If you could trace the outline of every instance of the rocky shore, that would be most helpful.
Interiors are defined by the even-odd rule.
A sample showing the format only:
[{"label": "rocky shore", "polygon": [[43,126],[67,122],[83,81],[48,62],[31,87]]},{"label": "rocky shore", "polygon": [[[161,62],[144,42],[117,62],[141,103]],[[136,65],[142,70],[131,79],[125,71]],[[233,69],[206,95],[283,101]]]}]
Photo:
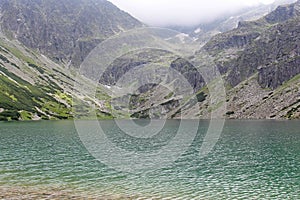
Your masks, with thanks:
[{"label": "rocky shore", "polygon": [[84,194],[84,192],[77,192],[70,190],[55,188],[22,187],[16,186],[17,187],[11,186],[0,186],[0,199],[11,200],[28,200],[36,199],[45,200],[79,200],[83,199],[88,200],[119,200],[124,199],[128,200],[136,198],[136,197],[123,196],[117,195],[103,195],[99,196],[88,194]]}]

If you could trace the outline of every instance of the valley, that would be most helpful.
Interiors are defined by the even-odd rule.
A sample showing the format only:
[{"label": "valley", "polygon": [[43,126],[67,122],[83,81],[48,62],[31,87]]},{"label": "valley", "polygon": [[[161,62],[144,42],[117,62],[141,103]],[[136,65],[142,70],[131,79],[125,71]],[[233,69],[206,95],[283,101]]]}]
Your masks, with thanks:
[{"label": "valley", "polygon": [[[96,117],[100,119],[157,118],[165,118],[210,119],[213,111],[222,106],[228,107],[221,117],[232,119],[298,119],[300,115],[300,62],[299,58],[300,30],[300,1],[290,4],[286,2],[277,2],[270,6],[262,6],[245,12],[243,16],[239,13],[235,16],[216,22],[205,28],[201,25],[201,31],[185,31],[170,39],[186,46],[186,38],[193,40],[191,47],[194,53],[184,58],[167,51],[154,49],[141,50],[124,55],[116,59],[97,80],[88,79],[94,74],[92,70],[84,75],[80,74],[80,65],[94,48],[112,36],[131,30],[148,27],[107,1],[80,1],[73,3],[69,0],[63,1],[58,5],[45,0],[24,1],[11,1],[5,0],[0,2],[0,89],[0,121],[21,120],[48,120],[71,119],[89,119],[92,112],[96,111]],[[120,101],[111,94],[117,83],[127,72],[138,69],[148,64],[148,71],[156,71],[163,76],[170,70],[175,70],[183,76],[192,88],[193,94],[183,96],[178,90],[183,84],[180,78],[162,78],[161,84],[146,85],[131,92],[129,105],[117,105]],[[212,64],[217,68],[223,80],[226,93],[225,99],[213,105],[208,85],[214,83],[207,83],[201,73],[205,69],[212,70]],[[77,84],[95,88],[94,93],[83,94],[73,86]],[[130,85],[138,85],[133,78],[124,89]],[[165,66],[166,71],[156,68],[157,65]],[[190,30],[199,29],[191,26]],[[253,21],[238,21],[244,19]]]}]

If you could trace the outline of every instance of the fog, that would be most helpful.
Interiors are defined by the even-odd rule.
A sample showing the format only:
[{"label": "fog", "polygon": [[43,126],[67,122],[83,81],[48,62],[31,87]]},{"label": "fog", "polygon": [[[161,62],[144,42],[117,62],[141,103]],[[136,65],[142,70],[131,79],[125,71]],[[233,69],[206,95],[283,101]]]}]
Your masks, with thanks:
[{"label": "fog", "polygon": [[266,4],[272,3],[274,0],[108,0],[117,5],[121,9],[129,13],[141,21],[149,25],[156,26],[169,26],[173,25],[186,26],[190,26],[211,21],[225,14],[230,14],[238,11],[244,8],[251,6],[255,6],[261,3]]}]

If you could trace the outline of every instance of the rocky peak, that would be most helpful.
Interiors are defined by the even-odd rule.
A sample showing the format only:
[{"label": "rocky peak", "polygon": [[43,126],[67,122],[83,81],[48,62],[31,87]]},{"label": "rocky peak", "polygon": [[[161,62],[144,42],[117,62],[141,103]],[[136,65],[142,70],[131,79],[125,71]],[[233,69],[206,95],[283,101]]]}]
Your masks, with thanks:
[{"label": "rocky peak", "polygon": [[141,26],[141,23],[106,0],[0,0],[0,11],[1,15],[0,22],[2,32],[11,38],[17,39],[27,47],[37,50],[41,53],[46,55],[58,62],[67,64],[71,61],[73,65],[78,66],[89,52],[98,44],[105,39],[110,36],[121,31]]},{"label": "rocky peak", "polygon": [[216,36],[201,49],[207,52],[214,57],[217,65],[222,73],[227,75],[227,81],[233,86],[235,86],[255,73],[259,72],[259,84],[264,87],[276,88],[286,81],[299,73],[298,60],[297,61],[299,42],[300,1],[297,1],[296,3],[280,6],[269,14],[259,20],[253,21],[240,22],[237,28],[225,33]]},{"label": "rocky peak", "polygon": [[271,24],[283,22],[292,18],[296,17],[300,15],[300,1],[297,1],[296,3],[288,5],[279,6],[272,12],[265,17],[265,20],[269,23]]},{"label": "rocky peak", "polygon": [[275,10],[263,17],[257,20],[253,21],[239,21],[237,28],[227,32],[219,34],[212,38],[203,48],[205,50],[209,52],[214,55],[225,50],[235,48],[241,50],[252,43],[256,39],[268,28],[277,24],[278,23],[282,23],[286,21],[300,16],[300,0],[295,3],[286,5],[278,6]]}]

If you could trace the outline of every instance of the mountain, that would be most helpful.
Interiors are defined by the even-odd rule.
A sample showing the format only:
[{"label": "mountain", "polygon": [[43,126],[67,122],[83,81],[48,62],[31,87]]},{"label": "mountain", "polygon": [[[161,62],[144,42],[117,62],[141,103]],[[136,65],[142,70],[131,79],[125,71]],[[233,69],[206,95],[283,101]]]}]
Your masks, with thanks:
[{"label": "mountain", "polygon": [[228,117],[235,118],[299,118],[300,109],[299,88],[300,83],[299,81],[300,67],[299,63],[300,27],[300,0],[296,3],[280,6],[264,17],[255,21],[240,22],[237,28],[222,34],[217,35],[210,40],[198,53],[199,55],[203,51],[210,54],[223,75],[228,85],[228,97],[227,101],[229,110]]},{"label": "mountain", "polygon": [[[193,88],[197,98],[198,102],[192,101],[192,96],[183,96],[173,93],[160,86],[165,85],[175,90],[181,86],[178,79],[162,80],[160,85],[151,85],[142,91],[136,91],[132,99],[133,113],[130,117],[141,118],[153,117],[158,118],[166,117],[173,118],[210,118],[212,112],[222,105],[227,104],[228,112],[223,116],[227,118],[276,119],[287,118],[291,119],[300,117],[299,80],[300,73],[299,60],[299,25],[300,21],[299,12],[300,1],[292,4],[282,5],[260,19],[253,21],[239,21],[238,27],[226,32],[216,35],[191,57],[190,62],[179,57],[172,57],[159,53],[160,57],[154,59],[155,52],[148,52],[153,61],[160,60],[168,61],[165,65],[181,73]],[[207,63],[205,57],[208,53],[223,76],[227,94],[226,101],[210,105],[210,95],[204,79],[195,68],[203,72],[203,67],[210,68],[211,62]],[[147,56],[140,53],[139,56],[134,56],[130,58],[123,58],[115,63],[105,75],[103,84],[114,84],[120,71],[124,74],[131,69],[138,69],[139,65],[147,64]],[[192,65],[193,60],[202,60],[203,66]],[[129,85],[134,84],[136,79],[132,79]],[[185,102],[182,106],[179,102]]]},{"label": "mountain", "polygon": [[[244,22],[240,22],[237,28],[231,31],[216,36],[206,44],[203,48],[206,52],[209,52],[212,56],[220,58],[216,60],[222,69],[223,74],[229,71],[228,81],[231,85],[235,86],[250,76],[259,68],[258,71],[263,73],[268,67],[266,66],[273,66],[280,61],[286,63],[288,58],[290,62],[293,58],[297,58],[298,52],[297,48],[299,36],[297,34],[299,29],[298,25],[300,14],[300,1],[296,2],[296,3],[284,6],[280,6],[274,11],[262,18],[256,21]],[[260,81],[264,87],[269,87],[273,89],[279,86],[285,81],[291,79],[290,75],[272,82],[268,81],[265,79]],[[299,72],[295,71],[291,76],[295,75]],[[266,80],[269,83],[265,83]]]},{"label": "mountain", "polygon": [[128,14],[122,11],[106,0],[64,0],[60,1],[56,0],[1,0],[0,5],[0,10],[1,16],[0,20],[1,30],[11,39],[15,39],[19,41],[27,47],[47,56],[56,62],[66,65],[72,65],[78,67],[90,51],[102,41],[118,32],[142,26],[143,24]]},{"label": "mountain", "polygon": [[[236,28],[230,28],[238,17],[231,21],[223,20],[207,25],[203,35],[190,46],[198,46],[197,50],[188,60],[161,49],[145,49],[131,52],[114,60],[102,75],[99,82],[87,79],[95,74],[92,68],[85,72],[87,76],[78,76],[78,66],[94,47],[112,35],[127,30],[145,25],[105,0],[1,0],[0,5],[0,120],[68,119],[73,119],[75,108],[77,117],[89,119],[92,106],[96,108],[97,117],[109,119],[113,117],[124,118],[210,118],[212,112],[222,105],[227,105],[228,111],[223,117],[230,118],[275,118],[300,118],[300,58],[299,54],[300,36],[300,1],[287,5],[281,5],[265,16],[266,6],[250,10],[242,16],[255,17],[264,16],[255,21],[239,21]],[[226,100],[215,105],[210,105],[210,96],[207,84],[199,72],[211,68],[211,64],[215,64],[223,76],[227,93]],[[172,38],[166,35],[166,40],[176,40],[177,48],[188,45],[185,41],[186,34],[179,34]],[[90,95],[93,91],[83,93],[74,88],[74,84],[88,85],[87,89],[96,88],[96,95]],[[144,84],[135,91],[129,91],[130,86],[157,79],[161,84]],[[131,72],[127,83],[121,87],[116,85],[120,78],[129,71]],[[146,66],[146,75],[140,74],[139,66]],[[168,75],[172,70],[180,73],[182,77]],[[192,94],[185,93],[188,88],[185,84],[191,86]],[[111,94],[115,91],[120,95],[116,97]],[[212,59],[213,63],[207,61],[207,55]],[[155,37],[149,37],[149,40],[158,41]],[[224,33],[210,34],[216,30]],[[201,65],[197,65],[196,60],[201,61]],[[210,86],[214,84],[215,80],[211,80]],[[183,76],[187,83],[182,82]],[[128,91],[127,96],[121,96]],[[199,41],[202,45],[199,50]]]},{"label": "mountain", "polygon": [[[72,100],[81,102],[82,117],[88,116],[89,108],[93,103],[97,108],[97,115],[102,118],[111,118],[107,106],[102,102],[108,98],[105,88],[100,88],[96,95],[98,98],[87,96],[73,89],[75,78],[78,72],[74,67],[78,67],[87,54],[99,43],[105,39],[119,32],[136,27],[144,26],[143,24],[126,13],[120,10],[109,2],[104,0],[65,0],[61,1],[53,0],[0,0],[0,7],[0,120],[24,120],[47,119],[68,119],[73,118],[72,104]],[[77,76],[76,81],[87,83],[96,87],[95,83],[83,77],[79,79]]]},{"label": "mountain", "polygon": [[88,96],[80,93],[74,89],[75,77],[77,82],[93,85],[94,83],[83,77],[76,76],[77,72],[75,70],[67,69],[65,67],[54,62],[49,58],[34,51],[28,48],[16,41],[12,41],[8,39],[2,34],[0,34],[0,121],[13,120],[27,120],[72,119],[74,114],[72,107],[74,102],[81,102],[82,117],[87,116],[91,104],[97,105],[98,110],[97,115],[102,118],[110,118],[109,111],[101,104],[107,97],[104,88],[99,89],[98,98]]},{"label": "mountain", "polygon": [[252,7],[248,7],[231,14],[224,15],[211,22],[207,23],[203,23],[196,26],[188,27],[168,27],[185,33],[194,38],[201,44],[208,42],[212,37],[220,33],[224,33],[237,27],[240,21],[250,21],[257,20],[262,17],[274,10],[280,5],[293,3],[297,0],[277,0],[270,4],[260,4],[256,6]]}]

